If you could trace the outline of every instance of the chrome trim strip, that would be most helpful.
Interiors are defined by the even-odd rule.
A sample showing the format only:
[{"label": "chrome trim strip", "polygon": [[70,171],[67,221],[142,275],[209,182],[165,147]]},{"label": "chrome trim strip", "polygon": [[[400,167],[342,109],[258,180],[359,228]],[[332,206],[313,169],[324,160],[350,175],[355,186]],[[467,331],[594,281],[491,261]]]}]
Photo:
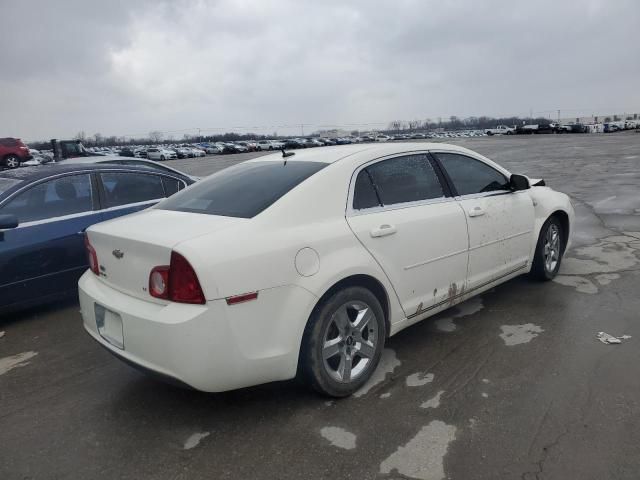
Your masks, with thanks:
[{"label": "chrome trim strip", "polygon": [[49,218],[36,221],[20,223],[15,229],[45,224],[53,222],[60,221],[92,215],[115,210],[140,206],[147,204],[151,204],[158,202],[163,199],[153,199],[155,200],[150,200],[112,207],[100,210],[93,210],[62,216]]},{"label": "chrome trim strip", "polygon": [[460,297],[465,296],[474,291],[482,288],[488,285],[519,271],[527,266],[527,261],[525,263],[514,269],[500,276],[490,280],[478,285],[473,288],[463,292],[453,297],[448,298],[438,303],[422,309],[411,315],[407,316],[408,320],[420,315],[428,311],[439,307],[448,303],[451,303]]}]

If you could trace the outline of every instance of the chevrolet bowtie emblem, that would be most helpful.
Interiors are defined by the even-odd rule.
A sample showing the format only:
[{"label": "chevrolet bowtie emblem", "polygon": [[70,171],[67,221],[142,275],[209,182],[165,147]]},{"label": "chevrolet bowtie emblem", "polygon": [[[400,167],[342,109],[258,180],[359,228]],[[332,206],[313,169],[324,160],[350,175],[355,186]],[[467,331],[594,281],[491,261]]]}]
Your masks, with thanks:
[{"label": "chevrolet bowtie emblem", "polygon": [[124,254],[125,253],[118,249],[116,249],[112,251],[113,256],[119,259],[123,258]]}]

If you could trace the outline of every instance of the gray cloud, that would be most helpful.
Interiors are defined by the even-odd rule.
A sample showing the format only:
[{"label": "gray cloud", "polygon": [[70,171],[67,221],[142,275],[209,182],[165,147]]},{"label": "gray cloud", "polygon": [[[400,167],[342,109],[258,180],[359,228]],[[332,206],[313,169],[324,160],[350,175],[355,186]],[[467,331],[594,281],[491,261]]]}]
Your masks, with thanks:
[{"label": "gray cloud", "polygon": [[502,115],[554,111],[557,107],[573,114],[606,113],[610,110],[639,109],[640,43],[638,39],[640,4],[635,0],[538,1],[534,2],[398,0],[394,2],[282,0],[158,1],[75,1],[55,2],[32,0],[0,3],[0,18],[12,20],[0,32],[0,134],[33,139],[70,136],[81,130],[113,135],[215,127],[267,126],[264,131],[296,132],[277,126],[299,124],[359,124],[453,115]]}]

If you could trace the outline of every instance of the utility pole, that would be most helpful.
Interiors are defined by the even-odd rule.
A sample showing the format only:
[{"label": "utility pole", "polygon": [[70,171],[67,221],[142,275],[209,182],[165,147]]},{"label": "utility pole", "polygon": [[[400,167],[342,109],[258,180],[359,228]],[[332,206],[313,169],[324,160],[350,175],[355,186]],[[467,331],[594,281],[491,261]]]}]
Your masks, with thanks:
[{"label": "utility pole", "polygon": [[560,123],[560,109],[557,110],[558,119],[558,123]]},{"label": "utility pole", "polygon": [[302,124],[300,125],[301,129],[301,136],[304,137],[304,125]]}]

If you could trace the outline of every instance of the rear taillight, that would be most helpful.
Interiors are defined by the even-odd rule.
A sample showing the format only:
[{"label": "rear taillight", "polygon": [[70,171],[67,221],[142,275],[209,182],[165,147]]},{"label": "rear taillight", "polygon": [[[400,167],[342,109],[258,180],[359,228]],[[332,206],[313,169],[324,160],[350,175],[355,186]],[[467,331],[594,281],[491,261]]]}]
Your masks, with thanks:
[{"label": "rear taillight", "polygon": [[149,293],[154,297],[181,303],[201,304],[205,304],[205,297],[194,269],[184,257],[176,252],[171,252],[170,266],[159,266],[154,268],[151,272],[149,278]]},{"label": "rear taillight", "polygon": [[88,261],[90,270],[96,275],[100,275],[98,260],[96,251],[90,243],[89,239],[87,234],[85,232],[85,245],[87,252]]}]

